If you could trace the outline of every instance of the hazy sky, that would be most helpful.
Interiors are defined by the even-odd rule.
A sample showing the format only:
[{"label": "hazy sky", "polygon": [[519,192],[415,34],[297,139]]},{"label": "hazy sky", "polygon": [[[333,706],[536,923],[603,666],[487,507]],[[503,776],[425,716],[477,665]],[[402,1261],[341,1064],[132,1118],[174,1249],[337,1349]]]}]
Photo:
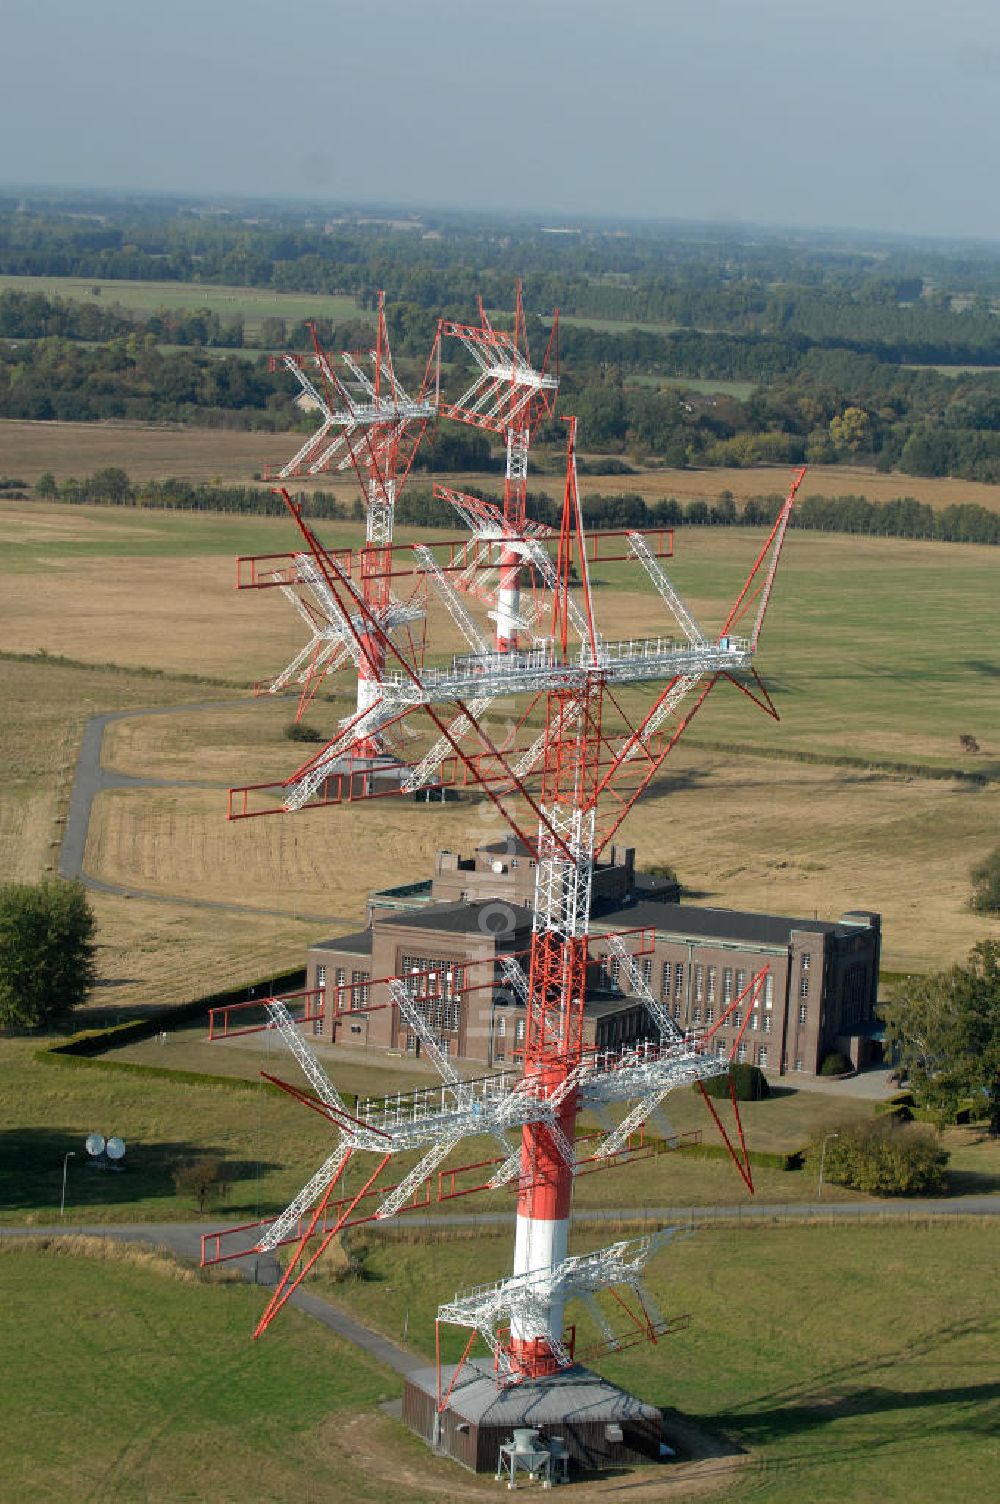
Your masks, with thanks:
[{"label": "hazy sky", "polygon": [[813,0],[517,0],[487,5],[466,0],[135,0],[5,0],[0,38],[0,183],[107,187],[521,209],[563,219],[579,214],[704,218],[1000,238],[1000,201],[994,178],[1000,122],[1000,4],[991,0],[843,0],[820,6]]}]

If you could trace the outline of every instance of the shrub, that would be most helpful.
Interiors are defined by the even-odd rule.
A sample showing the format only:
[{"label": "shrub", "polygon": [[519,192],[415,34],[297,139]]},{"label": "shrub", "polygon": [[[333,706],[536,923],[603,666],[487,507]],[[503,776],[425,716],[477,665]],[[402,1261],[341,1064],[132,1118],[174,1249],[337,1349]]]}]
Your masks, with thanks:
[{"label": "shrub", "polygon": [[739,1101],[762,1100],[769,1095],[770,1090],[768,1081],[759,1067],[751,1064],[737,1063],[731,1066],[728,1073],[707,1080],[703,1084],[708,1095],[715,1098],[729,1098],[731,1081],[736,1097]]},{"label": "shrub", "polygon": [[678,896],[684,891],[675,868],[670,864],[663,862],[644,863],[642,869],[646,874],[660,878],[665,881],[676,884]]},{"label": "shrub", "polygon": [[822,1145],[825,1139],[824,1176],[831,1182],[868,1193],[886,1196],[936,1194],[947,1188],[944,1173],[948,1158],[933,1130],[884,1118],[837,1130],[836,1137],[820,1132],[809,1144],[808,1157],[811,1168],[817,1169],[823,1152]]},{"label": "shrub", "polygon": [[820,1076],[837,1076],[850,1073],[853,1068],[849,1060],[841,1053],[833,1050],[824,1057],[820,1069]]},{"label": "shrub", "polygon": [[228,1187],[222,1162],[218,1157],[210,1156],[175,1167],[172,1178],[178,1194],[189,1196],[194,1200],[199,1212],[203,1212],[211,1201],[226,1194]]},{"label": "shrub", "polygon": [[1000,848],[997,848],[979,864],[972,869],[971,875],[974,887],[971,905],[975,911],[987,913],[1000,913]]},{"label": "shrub", "polygon": [[294,721],[286,725],[284,733],[285,737],[291,741],[311,743],[320,743],[327,740],[323,733],[315,728]]}]

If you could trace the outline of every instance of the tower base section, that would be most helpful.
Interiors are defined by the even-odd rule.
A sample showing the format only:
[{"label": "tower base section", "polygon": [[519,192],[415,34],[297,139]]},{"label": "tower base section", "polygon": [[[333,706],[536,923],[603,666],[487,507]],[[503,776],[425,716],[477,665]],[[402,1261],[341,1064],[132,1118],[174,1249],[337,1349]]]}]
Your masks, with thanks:
[{"label": "tower base section", "polygon": [[[404,1422],[437,1450],[474,1472],[496,1474],[501,1446],[511,1441],[515,1430],[535,1430],[543,1447],[548,1439],[560,1441],[569,1453],[571,1469],[590,1470],[655,1461],[662,1456],[663,1423],[660,1411],[581,1366],[499,1390],[491,1362],[476,1360],[464,1364],[442,1414],[437,1413],[438,1371],[434,1366],[407,1375],[402,1412]],[[440,1369],[441,1393],[446,1394],[455,1372],[453,1364]]]}]

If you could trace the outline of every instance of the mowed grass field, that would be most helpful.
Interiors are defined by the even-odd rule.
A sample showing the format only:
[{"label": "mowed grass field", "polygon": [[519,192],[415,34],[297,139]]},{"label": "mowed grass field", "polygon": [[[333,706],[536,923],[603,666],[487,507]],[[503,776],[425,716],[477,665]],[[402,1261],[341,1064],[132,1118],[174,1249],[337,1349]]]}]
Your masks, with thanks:
[{"label": "mowed grass field", "polygon": [[[767,1499],[770,1504],[851,1504],[876,1497],[888,1503],[989,1497],[997,1463],[992,1230],[985,1224],[708,1228],[656,1256],[647,1282],[667,1313],[691,1312],[691,1325],[656,1344],[597,1361],[602,1372],[665,1410],[667,1431],[716,1457],[647,1467],[573,1484],[583,1504],[627,1494],[642,1504],[705,1497],[731,1504]],[[493,1478],[474,1478],[430,1452],[376,1406],[400,1392],[400,1382],[292,1308],[255,1344],[248,1335],[261,1307],[260,1290],[202,1279],[143,1248],[109,1250],[74,1240],[61,1245],[0,1245],[0,1321],[9,1380],[4,1479],[11,1496],[164,1501],[207,1497],[388,1503],[401,1498],[442,1501],[496,1498]],[[469,1241],[425,1244],[372,1241],[362,1282],[318,1289],[399,1340],[405,1327],[411,1345],[433,1360],[433,1315],[441,1290],[468,1284]],[[480,1236],[475,1245],[477,1273],[505,1273],[510,1256],[506,1237]],[[449,1354],[461,1334],[443,1329]]]},{"label": "mowed grass field", "polygon": [[399,1430],[393,1437],[400,1476],[396,1481],[357,1464],[356,1416],[364,1415],[370,1428],[379,1426],[378,1402],[400,1393],[399,1380],[293,1309],[263,1344],[249,1338],[260,1309],[260,1293],[241,1283],[211,1283],[144,1248],[103,1248],[76,1240],[43,1248],[0,1243],[0,1334],[11,1387],[4,1428],[2,1493],[6,1499],[169,1501],[184,1499],[355,1500],[387,1504],[405,1487],[407,1497],[444,1497],[445,1470]]},{"label": "mowed grass field", "polygon": [[140,318],[164,309],[189,311],[207,309],[223,318],[243,317],[247,334],[255,338],[265,317],[281,317],[290,324],[309,319],[324,318],[339,321],[362,319],[371,321],[374,315],[361,309],[352,296],[284,293],[270,289],[172,281],[87,280],[82,278],[4,275],[0,277],[0,291],[9,290],[89,303],[102,308],[118,305]]},{"label": "mowed grass field", "polygon": [[[330,1152],[330,1136],[297,1101],[261,1085],[260,1072],[288,1076],[288,1055],[269,1033],[210,1044],[203,1029],[190,1027],[159,1040],[124,1047],[109,1058],[115,1063],[235,1077],[253,1084],[242,1089],[72,1061],[68,1063],[36,1058],[41,1040],[0,1039],[0,1223],[47,1225],[58,1216],[63,1158],[72,1149],[67,1181],[66,1225],[106,1222],[169,1222],[193,1220],[197,1214],[193,1201],[177,1194],[171,1174],[177,1165],[211,1154],[223,1160],[227,1188],[207,1216],[218,1227],[245,1223],[282,1210]],[[580,1177],[574,1195],[578,1209],[739,1205],[747,1196],[733,1166],[723,1157],[705,1160],[682,1150]],[[750,1150],[795,1152],[817,1131],[834,1130],[870,1115],[873,1104],[788,1088],[761,1103],[744,1104],[743,1114]],[[356,1051],[324,1048],[320,1054],[343,1091],[363,1096],[394,1094],[438,1079],[421,1063],[359,1059]],[[958,1190],[986,1192],[997,1188],[1000,1166],[997,1148],[977,1129],[953,1130],[949,1143],[957,1154]],[[762,1204],[814,1201],[815,1171],[785,1171],[757,1166],[753,1175]],[[128,1146],[126,1174],[108,1175],[89,1168],[81,1148],[87,1133],[122,1135]],[[702,1099],[686,1089],[670,1096],[666,1109],[677,1133],[701,1128],[706,1145],[719,1141]],[[458,1211],[512,1215],[515,1195],[509,1187],[457,1204]],[[465,1140],[448,1162],[457,1165],[497,1158],[495,1141]],[[362,1155],[351,1167],[344,1184],[345,1194],[359,1189],[375,1166]],[[865,1197],[830,1185],[823,1200],[854,1201]],[[404,1155],[382,1185],[405,1173],[412,1161]]]},{"label": "mowed grass field", "polygon": [[[742,1454],[735,1469],[718,1462],[713,1471],[720,1499],[775,1504],[853,1504],[877,1498],[888,1504],[974,1498],[991,1491],[998,1464],[995,1302],[991,1301],[997,1237],[991,1222],[954,1225],[711,1227],[658,1253],[649,1266],[647,1284],[664,1314],[691,1313],[691,1325],[659,1342],[595,1360],[600,1372],[667,1410],[668,1433],[672,1408],[728,1438]],[[362,1282],[334,1287],[333,1298],[398,1339],[405,1323],[413,1343],[433,1354],[433,1317],[442,1287],[450,1294],[469,1285],[470,1244],[454,1238],[430,1244],[401,1243],[371,1239]],[[475,1280],[501,1277],[509,1265],[509,1239],[475,1236]],[[597,1337],[584,1309],[572,1305],[567,1318],[578,1321],[581,1347]],[[442,1327],[442,1347],[452,1361],[460,1353],[465,1333]],[[609,1235],[578,1231],[573,1252],[606,1242]],[[643,1500],[641,1472],[621,1486]]]}]

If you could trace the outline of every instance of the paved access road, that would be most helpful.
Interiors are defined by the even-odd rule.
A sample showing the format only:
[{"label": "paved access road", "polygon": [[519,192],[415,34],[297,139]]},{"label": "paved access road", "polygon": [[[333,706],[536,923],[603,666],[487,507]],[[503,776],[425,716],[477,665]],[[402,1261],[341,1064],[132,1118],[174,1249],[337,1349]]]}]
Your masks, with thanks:
[{"label": "paved access road", "polygon": [[251,707],[254,702],[244,697],[236,700],[205,701],[106,713],[93,716],[86,722],[79,752],[59,860],[59,875],[69,879],[79,878],[89,889],[160,903],[177,904],[205,909],[299,919],[320,924],[349,926],[357,922],[341,916],[313,914],[151,892],[108,882],[87,873],[83,865],[94,798],[104,790],[140,788],[187,788],[218,789],[221,793],[228,786],[212,782],[134,776],[107,769],[103,763],[103,743],[106,727],[112,722],[125,719],[215,710]]}]

